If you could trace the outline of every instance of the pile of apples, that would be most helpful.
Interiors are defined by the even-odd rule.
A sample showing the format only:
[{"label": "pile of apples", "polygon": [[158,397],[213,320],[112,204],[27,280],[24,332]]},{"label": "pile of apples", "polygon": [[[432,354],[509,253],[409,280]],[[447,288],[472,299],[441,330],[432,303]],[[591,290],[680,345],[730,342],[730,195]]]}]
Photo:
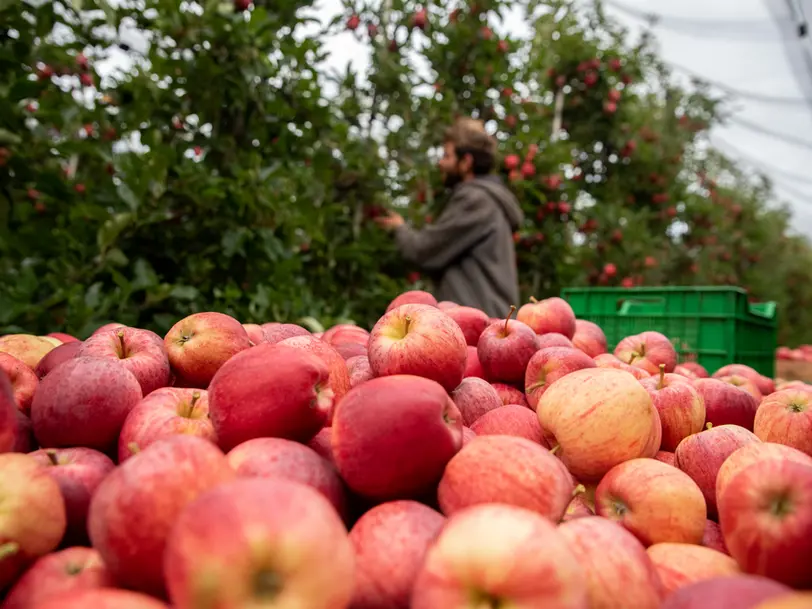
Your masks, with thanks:
[{"label": "pile of apples", "polygon": [[797,361],[812,362],[812,345],[802,345],[795,349],[784,346],[779,347],[776,351],[776,360],[782,360]]},{"label": "pile of apples", "polygon": [[609,354],[604,333],[558,298],[528,303],[502,320],[413,290],[397,297],[371,331],[343,324],[316,335],[293,323],[244,324],[222,313],[198,313],[178,322],[164,338],[146,330],[110,323],[82,342],[64,334],[0,336],[0,608],[5,609],[657,609],[809,609],[812,603],[812,535],[812,386],[797,382],[778,385],[744,365],[730,364],[710,375],[698,363],[680,363],[670,339],[654,331],[626,338]]}]

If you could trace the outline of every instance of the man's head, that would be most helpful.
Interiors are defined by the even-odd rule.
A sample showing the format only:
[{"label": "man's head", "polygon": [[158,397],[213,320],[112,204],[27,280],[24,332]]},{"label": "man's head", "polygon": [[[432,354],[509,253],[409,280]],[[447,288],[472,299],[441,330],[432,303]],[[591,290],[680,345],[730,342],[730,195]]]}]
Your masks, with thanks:
[{"label": "man's head", "polygon": [[488,174],[493,169],[496,149],[495,140],[486,132],[482,121],[466,118],[459,120],[445,132],[444,154],[438,163],[446,186],[452,187],[458,183],[472,178],[476,176]]}]

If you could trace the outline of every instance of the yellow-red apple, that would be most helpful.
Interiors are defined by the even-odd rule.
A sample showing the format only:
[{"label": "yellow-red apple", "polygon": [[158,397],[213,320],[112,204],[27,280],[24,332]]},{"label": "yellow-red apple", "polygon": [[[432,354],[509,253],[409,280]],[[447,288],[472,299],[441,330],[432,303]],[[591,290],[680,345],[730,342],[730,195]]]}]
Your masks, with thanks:
[{"label": "yellow-red apple", "polygon": [[662,372],[658,375],[650,377],[639,381],[650,394],[654,405],[658,412],[662,427],[662,440],[661,449],[673,452],[682,439],[690,435],[700,432],[703,428],[705,421],[705,407],[703,398],[687,379],[676,374],[666,374]]},{"label": "yellow-red apple", "polygon": [[668,338],[660,333],[649,331],[622,339],[615,348],[614,353],[622,362],[644,369],[651,375],[658,374],[660,365],[664,365],[666,374],[674,371],[677,361],[677,356],[675,348]]},{"label": "yellow-red apple", "polygon": [[[526,398],[531,408],[536,408],[541,397],[553,383],[574,371],[596,367],[594,360],[578,349],[565,347],[550,347],[539,350],[532,356],[527,365],[524,382]],[[544,338],[540,337],[539,342]]]},{"label": "yellow-red apple", "polygon": [[712,549],[699,545],[669,542],[652,545],[646,550],[658,573],[664,588],[664,593],[667,598],[677,590],[693,583],[719,577],[737,575],[741,574],[741,570],[734,559],[727,555]]},{"label": "yellow-red apple", "polygon": [[574,312],[568,302],[558,297],[553,297],[540,301],[536,301],[523,305],[517,313],[517,320],[523,322],[533,329],[536,334],[541,335],[552,333],[558,333],[570,339],[574,336],[576,329],[576,320]]},{"label": "yellow-red apple", "polygon": [[760,404],[755,417],[753,431],[763,442],[772,442],[790,446],[812,457],[812,393],[803,390],[791,389],[777,392],[765,397]]}]

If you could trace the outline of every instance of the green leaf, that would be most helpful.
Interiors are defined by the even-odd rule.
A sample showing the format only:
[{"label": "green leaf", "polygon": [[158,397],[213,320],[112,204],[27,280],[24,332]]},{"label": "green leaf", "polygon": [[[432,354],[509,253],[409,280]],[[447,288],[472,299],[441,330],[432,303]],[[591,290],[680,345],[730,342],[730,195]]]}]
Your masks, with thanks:
[{"label": "green leaf", "polygon": [[139,206],[139,200],[127,184],[123,183],[118,185],[116,190],[119,196],[132,211],[136,211]]},{"label": "green leaf", "polygon": [[134,279],[132,283],[132,287],[133,291],[142,290],[158,285],[158,278],[150,264],[145,259],[141,258],[134,263]]},{"label": "green leaf", "polygon": [[92,309],[97,309],[101,301],[102,290],[103,284],[100,282],[96,282],[89,287],[84,296],[84,301],[87,308]]},{"label": "green leaf", "polygon": [[21,143],[21,138],[17,135],[6,129],[0,128],[0,144],[10,144],[12,145]]},{"label": "green leaf", "polygon": [[298,319],[297,323],[302,326],[314,333],[320,333],[325,331],[324,326],[316,319],[309,316]]},{"label": "green leaf", "polygon": [[199,291],[192,286],[177,285],[172,288],[169,297],[181,300],[194,301],[199,295]]},{"label": "green leaf", "polygon": [[116,241],[123,230],[132,223],[133,215],[129,213],[120,213],[114,215],[101,226],[97,233],[97,245],[101,253],[105,253]]}]

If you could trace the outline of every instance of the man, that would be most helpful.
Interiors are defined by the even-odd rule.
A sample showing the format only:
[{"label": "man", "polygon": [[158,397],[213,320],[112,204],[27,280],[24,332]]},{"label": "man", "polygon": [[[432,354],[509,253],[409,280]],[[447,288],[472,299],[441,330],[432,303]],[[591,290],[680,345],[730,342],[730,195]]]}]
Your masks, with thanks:
[{"label": "man", "polygon": [[464,118],[446,131],[443,155],[439,165],[446,186],[453,189],[449,202],[436,222],[418,231],[407,225],[401,215],[394,213],[376,220],[381,227],[394,232],[396,243],[404,258],[420,267],[434,277],[436,286],[435,297],[439,300],[449,300],[462,305],[479,308],[492,317],[504,317],[511,305],[519,302],[519,293],[513,232],[521,225],[523,214],[516,198],[498,177],[490,174],[495,164],[496,142],[485,131],[481,122]]}]

